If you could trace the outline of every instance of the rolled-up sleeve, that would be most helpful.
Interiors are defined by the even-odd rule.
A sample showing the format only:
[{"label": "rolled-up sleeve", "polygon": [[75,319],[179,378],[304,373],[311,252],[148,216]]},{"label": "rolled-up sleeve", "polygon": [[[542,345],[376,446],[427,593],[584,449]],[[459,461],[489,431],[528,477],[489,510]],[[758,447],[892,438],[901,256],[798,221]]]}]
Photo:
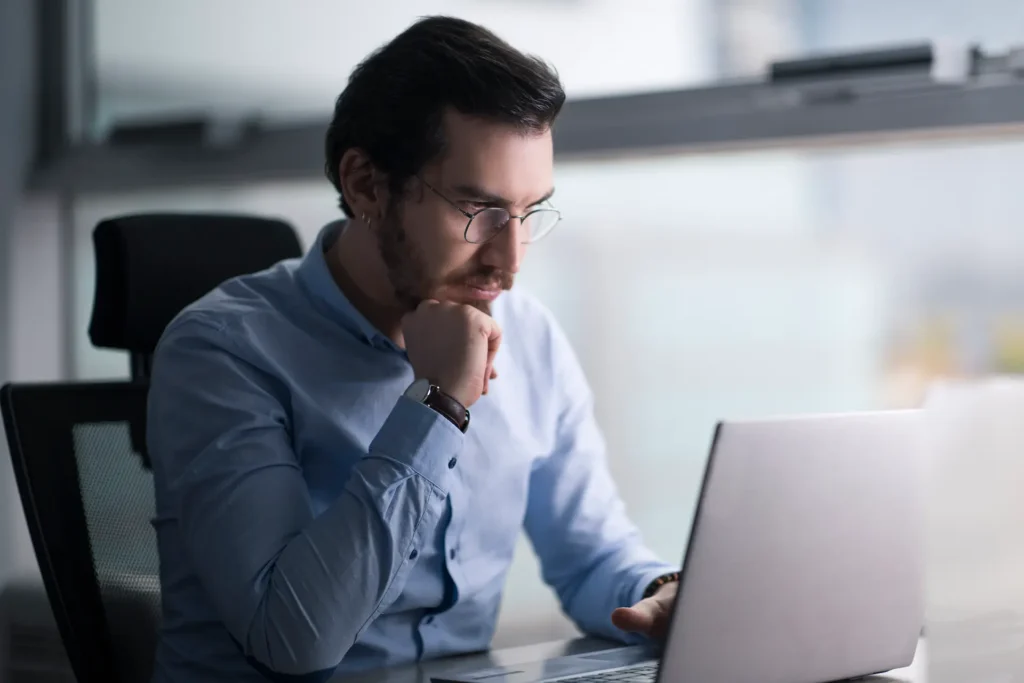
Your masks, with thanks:
[{"label": "rolled-up sleeve", "polygon": [[371,444],[368,453],[354,468],[342,494],[322,515],[314,516],[310,495],[292,446],[287,402],[276,379],[243,360],[214,321],[192,318],[174,322],[161,341],[155,359],[149,399],[148,444],[158,485],[176,519],[187,557],[227,629],[252,664],[271,679],[293,680],[296,674],[326,680],[365,627],[400,594],[419,549],[432,535],[444,509],[449,476],[448,458],[461,450],[463,435],[449,421],[422,405],[401,397]]},{"label": "rolled-up sleeve", "polygon": [[636,526],[630,521],[607,466],[605,446],[594,415],[591,393],[576,359],[566,341],[558,335],[556,339],[554,367],[558,369],[563,406],[559,414],[556,448],[552,454],[539,461],[531,475],[529,497],[525,525],[527,533],[540,560],[544,579],[558,594],[564,611],[587,633],[633,642],[639,639],[619,630],[611,623],[610,614],[617,607],[629,606],[639,601],[646,586],[657,577],[679,568],[663,562],[646,547]]}]

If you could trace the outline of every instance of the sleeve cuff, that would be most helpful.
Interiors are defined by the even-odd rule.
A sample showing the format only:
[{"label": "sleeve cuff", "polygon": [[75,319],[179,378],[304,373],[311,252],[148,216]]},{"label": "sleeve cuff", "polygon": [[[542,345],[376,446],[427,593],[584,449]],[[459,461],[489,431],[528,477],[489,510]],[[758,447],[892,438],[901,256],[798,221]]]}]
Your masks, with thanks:
[{"label": "sleeve cuff", "polygon": [[445,417],[423,404],[402,396],[371,443],[369,450],[371,455],[385,457],[408,466],[446,492],[445,482],[450,470],[454,468],[463,445],[464,434]]}]

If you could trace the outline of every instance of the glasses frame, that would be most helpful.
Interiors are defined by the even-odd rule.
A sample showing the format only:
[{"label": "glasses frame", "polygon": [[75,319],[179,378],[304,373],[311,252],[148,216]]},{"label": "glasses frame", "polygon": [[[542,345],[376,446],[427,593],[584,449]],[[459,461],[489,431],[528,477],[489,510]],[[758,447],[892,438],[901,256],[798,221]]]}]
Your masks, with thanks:
[{"label": "glasses frame", "polygon": [[[502,233],[513,219],[517,219],[522,223],[532,215],[539,212],[553,212],[556,216],[555,222],[550,229],[539,238],[523,242],[521,244],[534,244],[550,234],[562,219],[561,211],[553,207],[536,208],[520,216],[513,215],[505,209],[498,207],[486,207],[474,212],[468,212],[424,179],[418,178],[422,183],[436,195],[465,217],[467,221],[463,234],[464,240],[471,244],[486,244]],[[474,219],[480,214],[495,209],[505,211],[509,216],[508,220],[492,235],[485,240],[476,242],[468,239],[468,233]]]}]

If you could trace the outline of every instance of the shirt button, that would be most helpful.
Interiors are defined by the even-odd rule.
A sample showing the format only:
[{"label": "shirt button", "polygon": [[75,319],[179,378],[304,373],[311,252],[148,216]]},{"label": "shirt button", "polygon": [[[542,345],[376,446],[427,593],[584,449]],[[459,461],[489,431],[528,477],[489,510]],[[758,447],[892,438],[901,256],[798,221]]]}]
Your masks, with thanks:
[{"label": "shirt button", "polygon": [[451,549],[449,553],[449,555],[450,559],[454,560],[457,554],[455,549]]},{"label": "shirt button", "polygon": [[434,620],[434,616],[427,616],[424,620],[424,624],[427,625],[431,624]]},{"label": "shirt button", "polygon": [[417,556],[418,558],[418,550],[414,549],[413,549],[409,555],[409,559],[416,559]]},{"label": "shirt button", "polygon": [[457,458],[454,457],[449,460],[448,465],[448,469],[452,469],[456,466],[457,462]]}]

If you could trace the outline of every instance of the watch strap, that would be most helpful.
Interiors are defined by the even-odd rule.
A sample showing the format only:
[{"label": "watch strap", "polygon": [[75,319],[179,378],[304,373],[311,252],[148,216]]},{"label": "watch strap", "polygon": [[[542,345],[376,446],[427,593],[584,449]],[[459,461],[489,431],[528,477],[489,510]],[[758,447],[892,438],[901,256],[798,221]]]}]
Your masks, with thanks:
[{"label": "watch strap", "polygon": [[433,384],[422,402],[445,417],[464,433],[467,431],[470,418],[469,410],[458,401],[438,388]]}]

